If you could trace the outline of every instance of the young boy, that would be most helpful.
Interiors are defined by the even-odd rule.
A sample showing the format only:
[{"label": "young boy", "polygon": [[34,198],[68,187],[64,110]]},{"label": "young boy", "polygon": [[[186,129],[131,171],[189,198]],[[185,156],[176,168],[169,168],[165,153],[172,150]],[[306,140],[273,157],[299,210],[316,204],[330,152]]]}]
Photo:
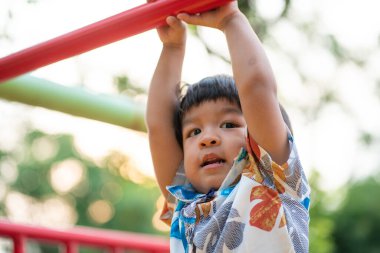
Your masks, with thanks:
[{"label": "young boy", "polygon": [[[162,219],[171,222],[171,252],[253,252],[257,253],[290,252],[308,252],[308,210],[310,190],[299,160],[290,130],[286,123],[286,115],[279,104],[276,94],[276,83],[269,63],[259,41],[246,18],[239,10],[236,1],[211,11],[196,15],[180,14],[176,17],[167,17],[167,26],[156,29],[163,44],[162,52],[150,86],[147,113],[146,117],[152,158],[159,186],[167,201]],[[232,64],[233,78],[223,75],[206,78],[195,84],[190,86],[184,96],[179,96],[179,88],[186,41],[186,33],[183,21],[190,24],[212,27],[221,30],[226,36]]]}]

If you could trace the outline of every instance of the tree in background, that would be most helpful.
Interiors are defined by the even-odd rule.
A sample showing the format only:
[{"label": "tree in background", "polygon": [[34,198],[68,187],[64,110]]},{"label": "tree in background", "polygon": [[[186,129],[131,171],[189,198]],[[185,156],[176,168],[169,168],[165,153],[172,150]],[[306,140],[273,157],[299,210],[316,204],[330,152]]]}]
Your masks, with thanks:
[{"label": "tree in background", "polygon": [[160,193],[154,182],[140,173],[129,162],[129,158],[119,152],[111,152],[102,161],[94,162],[91,158],[81,155],[76,149],[72,136],[65,134],[49,135],[37,130],[31,130],[26,133],[23,143],[16,149],[9,152],[0,151],[0,182],[4,189],[0,204],[0,215],[13,219],[18,219],[44,225],[65,226],[78,225],[146,233],[160,233],[154,227],[152,221],[153,216],[156,211],[156,203]]},{"label": "tree in background", "polygon": [[332,236],[335,246],[335,252],[340,252],[351,253],[362,252],[371,253],[380,252],[380,243],[379,239],[380,231],[380,201],[378,201],[378,197],[380,194],[380,173],[377,176],[369,177],[357,182],[351,182],[347,188],[347,193],[342,203],[337,210],[331,217],[331,219],[334,223],[334,230]]},{"label": "tree in background", "polygon": [[334,222],[331,218],[333,211],[329,209],[331,198],[329,198],[329,194],[321,189],[320,174],[315,170],[314,170],[309,178],[309,182],[312,190],[311,196],[310,219],[309,236],[310,248],[310,252],[315,253],[332,253],[335,247],[333,239],[332,234],[335,228],[334,226]]}]

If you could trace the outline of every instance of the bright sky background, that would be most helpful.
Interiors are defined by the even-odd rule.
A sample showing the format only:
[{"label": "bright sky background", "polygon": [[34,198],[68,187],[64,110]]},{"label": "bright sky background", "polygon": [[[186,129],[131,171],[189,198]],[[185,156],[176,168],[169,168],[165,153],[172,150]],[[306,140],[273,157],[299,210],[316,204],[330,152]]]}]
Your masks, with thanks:
[{"label": "bright sky background", "polygon": [[[334,59],[326,51],[309,44],[299,32],[283,21],[270,31],[286,52],[296,53],[300,55],[303,72],[325,85],[331,85],[338,95],[348,106],[344,109],[334,104],[326,107],[319,119],[312,122],[295,107],[288,108],[296,134],[296,140],[303,164],[307,173],[313,168],[318,168],[328,189],[339,187],[351,177],[371,174],[380,168],[379,142],[367,150],[358,144],[358,129],[363,129],[380,137],[379,100],[373,95],[376,88],[375,78],[379,79],[380,51],[368,57],[369,66],[366,70],[360,71],[352,64],[338,66]],[[139,5],[145,2],[140,0],[39,0],[37,4],[26,4],[24,0],[0,0],[0,29],[5,29],[12,39],[10,42],[0,41],[0,56],[3,56]],[[22,123],[31,121],[34,126],[51,133],[69,132],[76,136],[76,142],[81,151],[96,158],[101,158],[110,148],[132,155],[142,170],[147,170],[151,176],[153,171],[149,155],[148,144],[144,134],[139,134],[117,127],[89,120],[81,119],[39,108],[33,108],[18,104],[0,100],[0,147],[11,149],[19,140]],[[111,84],[113,75],[127,74],[132,82],[147,88],[162,46],[153,30],[84,54],[40,69],[31,74],[69,86],[85,83],[89,88],[97,92],[115,93]],[[360,55],[379,45],[380,27],[380,2],[371,0],[336,0],[328,1],[294,0],[294,17],[300,20],[319,18],[318,31],[334,34],[348,48]],[[303,86],[295,71],[283,56],[267,47],[267,52],[278,80],[280,96],[291,102],[303,104],[315,103],[319,102],[318,87]],[[190,37],[184,67],[183,80],[192,83],[205,76],[220,73],[231,73],[230,67],[217,59],[210,57],[197,39]],[[260,12],[268,17],[275,15],[282,0],[260,0]],[[222,33],[205,29],[203,34],[222,52],[226,53],[226,47]],[[6,18],[8,9],[12,9],[13,19],[6,25],[10,21]]]}]

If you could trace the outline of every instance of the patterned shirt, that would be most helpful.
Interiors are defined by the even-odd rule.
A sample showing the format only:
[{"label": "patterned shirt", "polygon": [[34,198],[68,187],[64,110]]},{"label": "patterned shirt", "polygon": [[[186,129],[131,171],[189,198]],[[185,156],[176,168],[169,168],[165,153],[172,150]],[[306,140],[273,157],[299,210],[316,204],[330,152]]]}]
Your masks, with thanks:
[{"label": "patterned shirt", "polygon": [[304,253],[309,251],[309,245],[308,238],[310,190],[306,177],[302,168],[292,136],[289,134],[289,141],[291,152],[288,161],[280,166],[274,162],[266,151],[256,144],[253,138],[247,137],[247,149],[242,148],[234,162],[233,166],[220,187],[217,191],[212,190],[206,194],[197,192],[186,180],[182,167],[177,174],[173,186],[169,186],[168,190],[171,195],[167,201],[162,214],[161,219],[171,225],[170,240],[171,251],[176,253],[187,252],[223,253],[233,252],[275,253],[291,252]]}]

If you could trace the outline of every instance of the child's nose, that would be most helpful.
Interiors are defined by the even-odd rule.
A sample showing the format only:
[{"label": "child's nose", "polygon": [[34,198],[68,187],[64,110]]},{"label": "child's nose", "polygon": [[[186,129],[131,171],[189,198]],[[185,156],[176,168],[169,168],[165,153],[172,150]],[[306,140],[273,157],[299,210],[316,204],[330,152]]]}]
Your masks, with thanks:
[{"label": "child's nose", "polygon": [[215,146],[220,144],[220,138],[219,138],[215,135],[208,135],[210,136],[206,136],[202,138],[200,142],[200,146],[203,147]]}]

